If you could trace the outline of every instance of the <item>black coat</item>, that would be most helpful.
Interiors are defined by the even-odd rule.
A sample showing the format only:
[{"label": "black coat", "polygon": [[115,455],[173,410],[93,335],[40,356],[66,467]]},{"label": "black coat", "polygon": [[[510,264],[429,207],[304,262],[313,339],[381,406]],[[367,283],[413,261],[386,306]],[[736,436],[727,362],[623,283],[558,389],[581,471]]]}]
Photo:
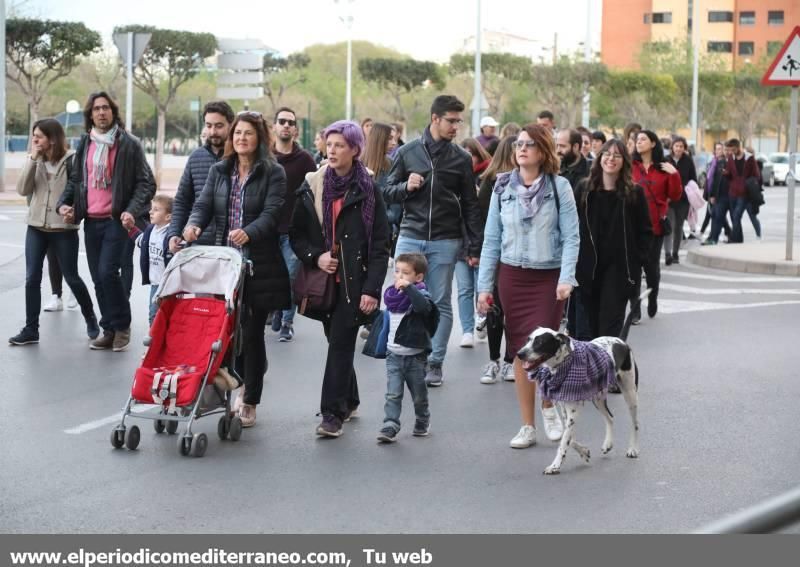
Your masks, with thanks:
[{"label": "black coat", "polygon": [[[335,242],[339,242],[339,277],[344,289],[353,326],[367,323],[372,316],[368,316],[360,310],[361,295],[367,295],[379,299],[388,266],[390,234],[385,206],[380,192],[371,187],[375,194],[375,213],[372,230],[372,242],[370,248],[361,214],[361,207],[366,195],[355,187],[348,193],[336,222]],[[315,207],[315,194],[321,198],[322,184],[326,167],[306,176],[306,180],[298,191],[290,232],[290,242],[297,257],[306,267],[317,267],[318,258],[327,251],[321,223]],[[306,312],[307,316],[319,320],[327,320],[332,313],[320,313]]]},{"label": "black coat", "polygon": [[[182,175],[179,184],[174,200],[171,217],[169,236],[181,236],[194,205],[205,186],[211,168],[223,157],[214,153],[208,142],[205,146],[195,149],[189,157]],[[215,232],[212,221],[208,228],[200,237],[196,244],[213,245]]]},{"label": "black coat", "polygon": [[[112,200],[112,217],[118,220],[123,212],[129,212],[134,218],[138,218],[149,210],[150,202],[156,191],[156,185],[152,171],[147,162],[140,141],[120,128],[115,143],[117,145],[111,182]],[[88,195],[86,161],[90,140],[89,134],[84,134],[81,138],[74,157],[68,180],[57,207],[65,204],[74,207],[76,225],[85,218],[88,207]]]},{"label": "black coat", "polygon": [[[618,292],[625,297],[629,297],[634,290],[636,280],[647,258],[653,235],[647,200],[641,187],[637,185],[633,189],[633,197],[627,200],[618,199],[613,217],[614,221],[611,237],[613,244],[612,255],[619,260],[614,264],[617,270]],[[588,191],[588,180],[579,184],[577,190],[577,199],[580,233],[580,247],[576,270],[576,278],[579,284],[589,294],[595,277],[604,266],[598,266],[597,240],[599,233],[599,215],[594,212],[598,209],[592,206],[598,191]]]},{"label": "black coat", "polygon": [[[256,162],[245,184],[243,229],[250,239],[242,251],[253,263],[253,270],[245,285],[244,300],[251,308],[270,311],[288,308],[291,304],[291,298],[288,272],[280,250],[277,228],[279,215],[284,202],[286,187],[285,170],[270,156]],[[228,224],[229,205],[234,159],[228,157],[212,167],[203,191],[195,203],[187,224],[206,229],[213,221],[214,233],[213,244],[219,246],[226,246],[229,231]]]}]

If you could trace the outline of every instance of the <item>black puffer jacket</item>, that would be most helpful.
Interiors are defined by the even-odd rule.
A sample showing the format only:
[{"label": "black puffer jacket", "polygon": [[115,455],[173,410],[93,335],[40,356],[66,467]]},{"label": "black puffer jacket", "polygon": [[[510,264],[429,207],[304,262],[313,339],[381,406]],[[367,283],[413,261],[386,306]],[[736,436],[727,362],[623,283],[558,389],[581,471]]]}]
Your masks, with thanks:
[{"label": "black puffer jacket", "polygon": [[[176,193],[172,209],[169,236],[181,236],[195,203],[206,183],[211,168],[223,157],[214,153],[208,142],[205,146],[195,149],[188,159]],[[214,232],[213,218],[211,223],[203,233],[197,243],[203,245],[214,245]]]},{"label": "black puffer jacket", "polygon": [[[118,220],[123,212],[128,212],[136,219],[149,210],[151,200],[156,190],[154,177],[139,140],[120,128],[115,142],[117,146],[111,183],[112,199],[112,217]],[[76,225],[85,218],[88,207],[88,194],[86,166],[87,153],[90,141],[89,134],[83,134],[78,145],[65,189],[57,205],[57,209],[65,204],[74,207]]]},{"label": "black puffer jacket", "polygon": [[[469,256],[480,257],[483,227],[477,199],[471,155],[456,144],[449,143],[433,161],[421,138],[406,144],[397,150],[383,193],[386,203],[403,203],[403,218],[399,234],[418,240],[462,239],[465,231],[467,240],[466,247]],[[407,179],[412,172],[424,177],[423,185],[417,190],[412,192],[407,191]]]},{"label": "black puffer jacket", "polygon": [[[286,180],[283,168],[271,156],[256,162],[250,175],[245,182],[243,229],[250,239],[243,251],[253,263],[253,272],[246,282],[244,297],[245,302],[255,308],[269,311],[288,308],[291,304],[288,272],[280,250],[277,229],[278,217],[285,198]],[[194,206],[187,224],[207,230],[213,221],[213,245],[227,246],[229,205],[234,158],[226,158],[212,167],[205,186]]]},{"label": "black puffer jacket", "polygon": [[[373,223],[371,248],[367,240],[367,234],[361,215],[361,205],[366,196],[356,188],[347,195],[336,223],[335,241],[339,243],[339,277],[348,301],[353,326],[367,323],[371,319],[360,310],[360,298],[365,294],[380,299],[388,264],[390,235],[385,205],[379,191],[375,191],[375,215]],[[324,174],[328,166],[322,166],[317,172],[309,173],[297,193],[297,198],[289,234],[292,247],[298,258],[308,267],[317,267],[318,258],[327,251],[320,220]],[[306,312],[307,316],[319,320],[327,320],[331,314]]]}]

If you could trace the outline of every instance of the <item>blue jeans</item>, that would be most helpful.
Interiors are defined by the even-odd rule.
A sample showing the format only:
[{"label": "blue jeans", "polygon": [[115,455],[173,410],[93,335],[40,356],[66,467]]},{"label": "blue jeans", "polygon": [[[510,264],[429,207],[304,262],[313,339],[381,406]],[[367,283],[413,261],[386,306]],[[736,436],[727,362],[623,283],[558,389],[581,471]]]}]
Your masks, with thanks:
[{"label": "blue jeans", "polygon": [[[723,228],[726,223],[726,217],[729,212],[733,212],[733,201],[725,194],[724,196],[718,197],[716,203],[712,207],[712,217],[711,232],[708,240],[717,243]],[[732,228],[728,235],[729,241],[733,242],[732,238],[734,233]]]},{"label": "blue jeans", "polygon": [[100,326],[106,332],[129,330],[131,323],[131,313],[129,299],[120,274],[121,264],[124,252],[130,240],[126,231],[118,219],[85,219],[84,224],[86,253],[89,267],[101,313]]},{"label": "blue jeans", "polygon": [[457,282],[459,315],[463,333],[473,333],[475,325],[475,312],[476,302],[475,293],[479,267],[471,268],[465,260],[460,260],[456,263],[455,274]]},{"label": "blue jeans", "polygon": [[407,383],[414,405],[416,419],[427,424],[430,418],[427,387],[425,383],[426,365],[426,355],[422,353],[417,355],[407,356],[397,355],[388,351],[386,360],[387,376],[387,389],[384,409],[385,413],[384,426],[393,427],[397,433],[401,427],[400,418],[404,393],[404,387]]},{"label": "blue jeans", "polygon": [[69,230],[61,232],[46,232],[28,225],[25,242],[26,274],[25,290],[26,316],[25,327],[33,331],[38,331],[41,306],[41,284],[43,269],[43,263],[49,249],[53,250],[60,266],[64,277],[80,306],[84,318],[94,317],[94,309],[91,297],[85,284],[78,274],[78,258],[79,240],[77,230]]},{"label": "blue jeans", "polygon": [[732,200],[731,208],[732,226],[731,242],[743,243],[743,236],[742,219],[745,211],[747,212],[756,233],[757,237],[761,237],[761,226],[754,207],[745,197],[740,197]]},{"label": "blue jeans", "polygon": [[[301,263],[294,253],[291,246],[288,234],[280,234],[280,246],[283,257],[289,273],[290,283],[292,287],[297,274],[301,266]],[[296,310],[294,302],[293,290],[292,293],[292,307],[282,312],[282,323],[292,324]]]},{"label": "blue jeans", "polygon": [[436,333],[432,338],[432,352],[428,358],[429,364],[438,365],[443,364],[453,323],[453,314],[451,301],[453,277],[458,253],[462,247],[462,239],[449,239],[429,241],[411,239],[401,234],[397,242],[395,258],[404,253],[419,253],[425,256],[428,262],[428,270],[425,276],[425,282],[432,299],[439,311],[440,319]]},{"label": "blue jeans", "polygon": [[151,284],[150,288],[149,299],[149,323],[152,328],[152,325],[158,310],[158,305],[153,302],[157,290],[159,286],[158,284]]}]

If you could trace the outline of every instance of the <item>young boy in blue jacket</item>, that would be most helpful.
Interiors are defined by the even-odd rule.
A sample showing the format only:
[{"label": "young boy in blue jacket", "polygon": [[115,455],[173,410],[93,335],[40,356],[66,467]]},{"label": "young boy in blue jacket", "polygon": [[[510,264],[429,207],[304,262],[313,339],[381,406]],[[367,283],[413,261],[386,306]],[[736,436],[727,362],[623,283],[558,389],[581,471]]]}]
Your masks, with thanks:
[{"label": "young boy in blue jacket", "polygon": [[423,254],[400,254],[394,261],[394,285],[386,289],[384,295],[385,311],[381,312],[372,327],[364,353],[377,358],[386,358],[387,376],[387,391],[385,397],[385,418],[377,439],[382,443],[394,443],[401,428],[400,417],[405,384],[413,398],[416,418],[413,435],[421,437],[429,435],[430,419],[427,389],[425,382],[427,356],[431,351],[431,337],[435,334],[439,319],[439,313],[429,294],[423,281],[427,268],[427,260]]}]

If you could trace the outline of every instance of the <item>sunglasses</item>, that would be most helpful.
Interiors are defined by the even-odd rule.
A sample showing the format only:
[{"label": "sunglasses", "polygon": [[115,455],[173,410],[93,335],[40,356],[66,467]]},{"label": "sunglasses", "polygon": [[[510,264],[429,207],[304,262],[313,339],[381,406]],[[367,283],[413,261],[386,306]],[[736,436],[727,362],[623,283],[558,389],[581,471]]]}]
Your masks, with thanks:
[{"label": "sunglasses", "polygon": [[277,123],[282,126],[287,125],[287,123],[290,127],[294,127],[298,123],[294,120],[283,118],[277,118]]},{"label": "sunglasses", "polygon": [[527,148],[533,148],[536,144],[537,143],[533,140],[517,140],[513,142],[513,146],[518,149]]}]

